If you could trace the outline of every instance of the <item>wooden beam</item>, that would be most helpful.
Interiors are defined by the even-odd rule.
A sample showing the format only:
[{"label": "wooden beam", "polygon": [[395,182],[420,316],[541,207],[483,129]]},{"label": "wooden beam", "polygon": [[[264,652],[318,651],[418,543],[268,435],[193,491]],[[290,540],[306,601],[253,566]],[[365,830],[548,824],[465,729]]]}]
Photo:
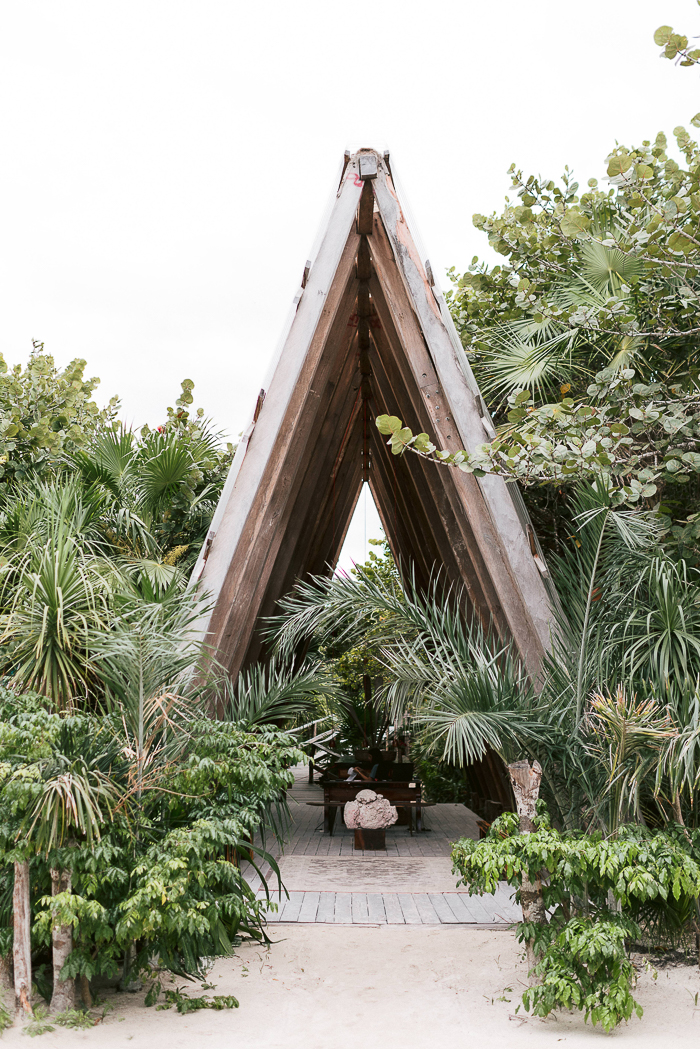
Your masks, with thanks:
[{"label": "wooden beam", "polygon": [[[398,200],[391,178],[384,171],[372,186],[378,203],[372,239],[373,259],[408,357],[419,339],[426,346],[436,370],[441,394],[448,401],[433,416],[441,440],[448,449],[461,446],[470,449],[490,438],[482,420],[483,410],[477,400],[478,391],[453,328],[430,285]],[[460,476],[454,483],[463,495],[465,510],[503,607],[514,640],[535,680],[539,677],[543,655],[549,644],[551,613],[546,590],[529,548],[525,533],[503,479],[496,476],[478,479],[455,470]]]},{"label": "wooden beam", "polygon": [[[309,451],[309,442],[321,404],[321,395],[334,366],[332,356],[323,352],[329,338],[332,344],[352,333],[349,323],[357,291],[354,266],[358,238],[351,232],[341,262],[345,279],[334,282],[327,299],[327,324],[320,325],[305,356],[295,388],[295,396],[288,400],[285,413],[275,427],[275,440],[271,442],[266,422],[275,422],[273,415],[265,415],[276,390],[273,382],[267,395],[248,452],[252,468],[258,466],[256,439],[260,434],[264,462],[237,542],[229,556],[225,577],[220,585],[217,602],[209,624],[209,641],[231,667],[242,666],[269,576],[289,519],[295,487],[301,481],[301,468]],[[215,540],[221,552],[227,537],[223,524]],[[232,518],[236,520],[241,510],[233,503]],[[241,623],[241,601],[247,610],[246,619]]]},{"label": "wooden beam", "polygon": [[[415,384],[420,389],[438,444],[450,450],[457,450],[463,443],[464,432],[475,433],[474,416],[481,427],[479,409],[464,377],[455,376],[456,365],[442,368],[447,378],[441,378],[434,353],[430,352],[412,300],[419,291],[433,297],[424,272],[419,287],[417,278],[408,287],[400,263],[400,255],[410,253],[416,249],[406,244],[405,222],[400,230],[403,240],[397,238],[397,230],[391,242],[384,224],[384,212],[376,213],[372,245],[373,266]],[[447,491],[456,493],[455,514],[466,517],[475,541],[468,555],[477,571],[494,621],[502,623],[500,633],[506,625],[534,680],[539,678],[545,646],[511,566],[508,547],[503,544],[497,522],[476,478],[453,468]],[[383,181],[377,180],[376,189],[381,206],[387,195],[396,203]],[[433,298],[434,310],[424,303],[422,313],[443,325]],[[501,480],[503,490],[499,497],[499,507],[507,500],[508,513],[514,514],[512,503]],[[541,580],[537,579],[538,591],[533,597],[539,600],[544,592]],[[532,562],[526,540],[518,522],[520,537]],[[390,210],[389,221],[397,222],[396,212]],[[436,374],[437,382],[426,382]],[[481,440],[486,439],[482,428]]]},{"label": "wooden beam", "polygon": [[357,230],[360,235],[372,235],[374,201],[374,197],[371,181],[365,181],[360,200],[358,212]]}]

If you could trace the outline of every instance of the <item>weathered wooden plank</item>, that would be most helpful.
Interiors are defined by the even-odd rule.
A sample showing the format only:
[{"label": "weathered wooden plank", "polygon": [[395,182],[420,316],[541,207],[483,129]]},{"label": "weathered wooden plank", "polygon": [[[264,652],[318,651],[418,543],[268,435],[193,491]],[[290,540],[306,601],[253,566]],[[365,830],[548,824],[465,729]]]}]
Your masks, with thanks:
[{"label": "weathered wooden plank", "polygon": [[[242,664],[268,581],[293,508],[295,492],[303,477],[302,465],[313,452],[308,443],[321,405],[320,393],[333,369],[334,356],[324,352],[327,339],[336,331],[336,338],[346,337],[348,309],[356,294],[353,261],[356,244],[351,238],[342,259],[346,278],[345,284],[339,278],[328,296],[328,326],[318,331],[302,365],[294,393],[279,424],[273,410],[276,388],[270,388],[248,450],[251,466],[241,468],[240,482],[246,481],[263,454],[256,442],[260,431],[259,443],[266,455],[239,539],[233,551],[209,628],[211,644],[226,655],[225,663],[233,668]],[[230,542],[225,518],[221,525],[202,576],[202,586],[209,587],[207,569],[215,551]],[[241,510],[233,504],[240,491],[237,486],[232,495],[232,516],[237,518]],[[275,428],[275,441],[268,448],[267,429]],[[239,611],[244,607],[248,610],[244,617]]]},{"label": "weathered wooden plank", "polygon": [[404,918],[405,924],[422,924],[422,920],[415,903],[412,894],[406,893],[399,893],[397,896]]},{"label": "weathered wooden plank", "polygon": [[442,894],[428,894],[431,903],[441,923],[446,924],[457,924],[458,920]]},{"label": "weathered wooden plank", "polygon": [[[399,389],[411,403],[411,416],[436,443],[456,451],[460,444],[456,430],[452,434],[451,411],[446,411],[441,419],[431,408],[433,402],[444,408],[444,397],[434,398],[439,389],[433,363],[393,260],[393,254],[383,229],[379,228],[373,244],[373,252],[377,273],[371,282],[373,298],[382,327],[376,334],[377,343],[382,346],[382,361],[392,384],[394,397]],[[455,553],[461,576],[473,605],[480,613],[485,625],[493,620],[504,639],[512,636],[507,615],[501,601],[497,585],[486,559],[496,541],[488,514],[485,527],[490,528],[488,550],[484,551],[485,540],[475,531],[474,522],[483,529],[483,500],[476,478],[434,463],[424,463],[424,476],[433,500],[423,500],[429,512],[434,508],[448,537],[448,545]],[[507,570],[500,564],[498,571],[507,575]]]},{"label": "weathered wooden plank", "polygon": [[382,894],[382,898],[384,906],[386,918],[388,924],[405,924],[405,917],[397,894]]},{"label": "weathered wooden plank", "polygon": [[464,905],[472,915],[475,920],[481,923],[492,923],[494,919],[494,913],[492,905],[492,898],[488,896],[481,897],[477,895],[472,895],[460,894]]},{"label": "weathered wooden plank", "polygon": [[335,912],[334,919],[335,923],[346,924],[352,924],[352,894],[348,893],[336,893],[335,900]]},{"label": "weathered wooden plank", "polygon": [[357,229],[359,234],[364,235],[371,235],[373,224],[374,194],[373,195],[371,182],[366,182],[361,195],[358,211],[358,220]]},{"label": "weathered wooden plank", "polygon": [[428,895],[424,893],[414,893],[412,897],[418,913],[423,924],[440,924],[440,919]]},{"label": "weathered wooden plank", "polygon": [[455,893],[447,893],[442,896],[459,923],[468,924],[475,924],[479,919],[475,918],[465,904],[461,897],[461,894]]},{"label": "weathered wooden plank", "polygon": [[297,922],[299,913],[303,902],[304,892],[289,892],[289,898],[284,902],[284,906],[280,904],[279,919],[282,922]]},{"label": "weathered wooden plank", "polygon": [[268,488],[291,435],[296,426],[308,392],[309,382],[303,383],[304,374],[315,372],[316,359],[322,354],[327,334],[336,318],[336,313],[349,281],[354,278],[354,262],[359,236],[353,228],[361,188],[355,185],[356,164],[351,162],[342,182],[326,233],[309,275],[308,281],[266,393],[266,398],[233,484],[226,493],[226,503],[216,517],[216,534],[210,546],[206,563],[195,567],[195,577],[201,574],[203,588],[219,600],[212,616],[200,624],[202,631],[211,633],[214,645],[220,647],[226,629],[224,617],[240,584],[235,569],[236,552],[245,544],[245,527],[259,522],[249,520],[262,489]]},{"label": "weathered wooden plank", "polygon": [[[482,421],[483,409],[477,401],[478,389],[458,358],[460,347],[453,342],[407,226],[390,179],[379,177],[373,186],[378,205],[372,242],[373,261],[385,291],[396,298],[392,311],[409,357],[411,345],[418,345],[415,328],[428,345],[442,393],[444,411],[434,413],[434,424],[445,447],[475,447],[491,437]],[[460,474],[454,483],[465,492],[465,507],[506,614],[514,638],[534,677],[538,675],[543,654],[549,644],[550,608],[543,582],[533,558],[520,521],[502,478],[484,478],[485,485],[471,476],[480,492],[481,499],[474,498],[474,484],[468,483],[470,475]],[[391,261],[377,244],[383,226],[391,249]],[[400,301],[403,296],[408,300],[411,310],[401,310]],[[452,431],[450,440],[446,426]]]},{"label": "weathered wooden plank", "polygon": [[[275,615],[278,597],[289,590],[297,578],[309,572],[311,561],[316,561],[311,552],[318,543],[319,529],[327,522],[334,493],[334,485],[329,480],[342,438],[359,406],[358,392],[352,385],[357,369],[352,338],[348,338],[334,362],[331,376],[327,380],[320,400],[326,407],[325,414],[319,410],[317,428],[309,443],[314,451],[306,457],[304,474],[295,497],[273,567],[266,586],[265,599],[261,602],[260,616]],[[321,568],[328,557],[328,551],[324,551]]]},{"label": "weathered wooden plank", "polygon": [[354,924],[369,923],[369,916],[367,894],[363,893],[353,892],[351,902],[352,920]]},{"label": "weathered wooden plank", "polygon": [[386,914],[383,896],[378,893],[367,893],[367,899],[369,920],[374,923],[386,923],[387,919]]},{"label": "weathered wooden plank", "polygon": [[319,904],[316,916],[316,923],[333,923],[335,919],[335,893],[331,892],[320,892]]},{"label": "weathered wooden plank", "polygon": [[320,896],[320,892],[305,892],[301,908],[299,912],[298,922],[314,923],[317,919],[317,913],[319,905]]},{"label": "weathered wooden plank", "polygon": [[[481,610],[484,621],[499,610],[497,595],[492,586],[486,594],[482,581],[488,579],[481,554],[453,483],[452,471],[411,455],[403,455],[400,460],[403,484],[408,474],[417,493],[414,499],[430,522],[426,537],[434,536],[438,554],[434,560],[445,565],[451,583],[463,583],[468,589],[472,604]],[[420,383],[433,383],[435,373],[424,345],[422,358],[418,363],[420,375],[411,367],[396,329],[380,283],[375,279],[371,284],[374,302],[381,325],[374,333],[378,360],[374,368],[379,404],[385,412],[415,419],[415,428],[424,430],[436,441],[437,435],[426,407],[426,394],[421,392]],[[384,459],[392,456],[385,444],[382,449]]]}]

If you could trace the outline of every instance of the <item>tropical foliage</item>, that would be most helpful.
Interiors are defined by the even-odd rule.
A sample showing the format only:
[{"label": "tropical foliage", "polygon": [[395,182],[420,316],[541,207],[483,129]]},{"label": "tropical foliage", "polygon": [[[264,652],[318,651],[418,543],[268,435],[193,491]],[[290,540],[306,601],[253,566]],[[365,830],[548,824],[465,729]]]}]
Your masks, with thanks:
[{"label": "tropical foliage", "polygon": [[678,831],[667,834],[652,834],[637,826],[622,827],[614,838],[606,838],[600,833],[560,832],[552,828],[545,814],[540,815],[535,833],[519,834],[517,817],[509,812],[495,821],[487,838],[479,843],[466,838],[453,846],[454,867],[473,893],[493,892],[504,877],[520,894],[522,882],[539,883],[550,918],[545,924],[520,924],[517,935],[521,941],[533,939],[538,962],[535,968],[536,982],[523,995],[525,1007],[543,1018],[556,1009],[578,1009],[608,1031],[642,1010],[632,996],[636,976],[625,945],[642,937],[639,923],[659,914],[688,915],[700,893],[700,837],[697,831],[691,836]]},{"label": "tropical foliage", "polygon": [[81,359],[73,360],[63,371],[57,368],[53,358],[44,352],[43,344],[35,341],[27,366],[16,365],[10,369],[0,354],[0,482],[21,481],[31,474],[47,472],[55,467],[63,455],[86,446],[94,436],[114,423],[118,406],[118,398],[113,398],[106,409],[100,410],[91,397],[100,380],[83,378],[86,362]]},{"label": "tropical foliage", "polygon": [[540,490],[543,484],[565,494],[577,480],[602,481],[611,492],[614,504],[640,505],[654,510],[668,538],[680,544],[685,557],[693,550],[700,531],[700,404],[697,318],[700,304],[700,149],[685,128],[675,128],[676,160],[663,134],[636,147],[616,146],[607,158],[607,188],[591,178],[583,191],[567,169],[560,183],[511,168],[513,194],[501,214],[474,216],[474,222],[505,261],[492,267],[475,257],[466,272],[449,271],[455,286],[446,296],[469,360],[497,425],[480,446],[451,453],[439,450],[427,434],[416,434],[396,416],[376,420],[396,455],[409,450],[477,476],[494,472],[528,485],[528,501],[542,538],[556,548],[559,539],[551,519],[568,513],[566,502]]},{"label": "tropical foliage", "polygon": [[[160,426],[135,433],[118,423],[116,398],[104,412],[90,399],[98,380],[84,381],[81,360],[60,372],[37,343],[27,368],[0,375],[0,423],[4,454],[0,506],[0,786],[0,953],[6,973],[13,943],[17,1007],[29,1014],[34,980],[60,1023],[77,1024],[76,989],[89,1008],[92,980],[121,973],[124,986],[151,970],[152,960],[187,979],[203,973],[209,959],[229,952],[239,933],[265,939],[263,906],[240,873],[240,857],[268,857],[260,843],[269,831],[284,832],[288,816],[285,799],[291,766],[303,757],[283,728],[314,704],[319,685],[308,667],[263,668],[237,689],[222,679],[221,670],[191,638],[203,605],[195,587],[187,589],[187,575],[203,541],[233,454],[199,411],[191,414],[192,382],[183,382],[181,395]],[[179,1011],[204,1007],[179,991]],[[205,1007],[233,1007],[235,998],[218,996]],[[30,1033],[50,1028],[39,1014]],[[212,718],[218,707],[226,707],[222,720]]]},{"label": "tropical foliage", "polygon": [[[261,854],[276,869],[274,861],[250,841],[278,807],[291,777],[288,767],[302,758],[291,738],[269,725],[247,730],[212,719],[194,704],[172,704],[169,692],[154,697],[150,688],[140,724],[128,701],[103,714],[78,713],[67,716],[49,712],[39,695],[17,695],[5,689],[0,697],[0,851],[6,900],[14,861],[28,859],[31,879],[32,951],[40,968],[57,927],[70,928],[72,945],[56,978],[79,981],[85,1005],[90,1006],[89,981],[98,976],[114,976],[121,969],[126,981],[150,969],[153,956],[159,957],[161,966],[186,978],[204,974],[207,958],[228,953],[239,932],[265,939],[262,908],[234,861],[236,853]],[[69,871],[68,888],[52,894],[52,870]],[[2,949],[6,953],[12,938],[11,914],[3,910]],[[162,684],[161,673],[149,679]]]}]

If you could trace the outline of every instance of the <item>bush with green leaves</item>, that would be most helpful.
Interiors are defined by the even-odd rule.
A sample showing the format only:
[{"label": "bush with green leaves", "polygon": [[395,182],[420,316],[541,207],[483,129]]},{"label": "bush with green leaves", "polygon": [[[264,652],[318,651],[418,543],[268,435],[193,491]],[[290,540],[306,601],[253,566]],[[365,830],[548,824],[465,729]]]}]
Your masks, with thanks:
[{"label": "bush with green leaves", "polygon": [[5,482],[22,481],[32,474],[43,474],[56,468],[62,457],[88,445],[98,433],[110,428],[116,417],[118,399],[113,397],[106,409],[100,409],[92,397],[100,379],[84,379],[85,360],[75,358],[63,371],[57,367],[53,357],[45,353],[43,344],[35,341],[26,367],[16,365],[10,369],[0,354],[0,480]]},{"label": "bush with green leaves", "polygon": [[525,1008],[542,1017],[557,1009],[579,1009],[587,1019],[609,1031],[636,1011],[639,1016],[643,1012],[632,996],[636,976],[628,955],[629,945],[641,936],[640,926],[660,911],[684,911],[700,894],[700,835],[680,831],[652,832],[636,824],[620,826],[615,837],[605,838],[601,833],[561,832],[553,828],[541,807],[534,833],[519,833],[517,815],[506,813],[493,822],[487,837],[478,842],[465,838],[454,845],[452,854],[454,869],[472,894],[494,893],[502,879],[515,888],[518,900],[523,880],[540,886],[549,917],[545,924],[519,923],[518,940],[532,942],[538,960],[534,972],[537,981],[522,995]]},{"label": "bush with green leaves", "polygon": [[[174,704],[161,692],[139,708],[137,695],[133,725],[126,705],[106,713],[61,715],[46,709],[44,697],[1,689],[0,702],[0,898],[9,902],[15,859],[30,857],[33,955],[50,966],[50,948],[56,927],[71,929],[72,947],[61,972],[61,979],[79,978],[84,989],[95,976],[139,973],[158,955],[161,965],[186,978],[205,974],[207,958],[228,954],[239,931],[265,941],[264,902],[257,899],[234,860],[242,854],[266,858],[275,871],[275,861],[252,841],[256,832],[285,822],[284,791],[293,778],[289,768],[303,758],[292,739],[274,726],[264,725],[245,730],[230,722],[213,720],[194,702]],[[69,872],[68,890],[52,894],[51,868]],[[8,933],[1,941],[5,952],[11,943],[12,907],[2,906],[0,917]],[[144,739],[143,751],[134,745]]]}]

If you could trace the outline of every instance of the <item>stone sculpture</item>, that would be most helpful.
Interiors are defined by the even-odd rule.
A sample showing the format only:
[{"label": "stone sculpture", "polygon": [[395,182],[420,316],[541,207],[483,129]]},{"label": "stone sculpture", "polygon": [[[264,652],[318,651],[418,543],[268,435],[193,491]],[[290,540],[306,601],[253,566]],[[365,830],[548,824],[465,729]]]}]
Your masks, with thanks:
[{"label": "stone sculpture", "polygon": [[344,820],[347,827],[351,829],[383,829],[392,825],[397,821],[398,815],[396,807],[392,806],[386,798],[370,789],[364,789],[359,792],[354,800],[347,803],[344,809]]}]

